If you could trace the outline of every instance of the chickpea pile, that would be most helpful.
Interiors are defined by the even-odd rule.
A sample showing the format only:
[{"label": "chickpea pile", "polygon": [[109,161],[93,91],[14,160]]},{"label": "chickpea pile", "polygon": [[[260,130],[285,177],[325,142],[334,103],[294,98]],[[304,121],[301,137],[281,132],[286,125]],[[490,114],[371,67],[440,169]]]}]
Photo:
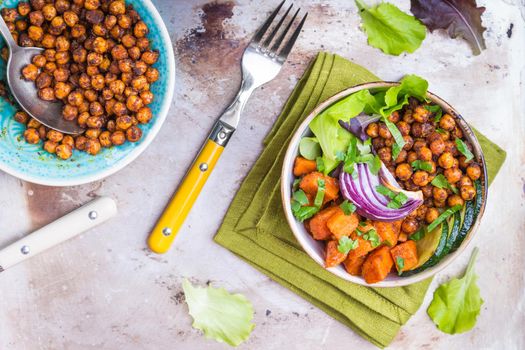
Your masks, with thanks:
[{"label": "chickpea pile", "polygon": [[[149,86],[159,79],[159,71],[152,66],[159,59],[159,52],[151,50],[147,36],[149,29],[131,5],[127,7],[124,0],[31,0],[27,2],[20,2],[16,8],[4,8],[1,13],[15,40],[22,46],[35,46],[45,48],[43,54],[35,55],[30,63],[23,68],[22,75],[25,79],[34,81],[40,99],[48,101],[63,101],[62,118],[75,122],[86,129],[82,135],[72,137],[47,128],[23,112],[17,112],[14,119],[27,125],[24,136],[28,143],[36,144],[43,140],[45,150],[67,160],[75,149],[96,155],[102,148],[140,140],[143,132],[138,125],[148,123],[152,118],[152,111],[148,106],[154,98]],[[8,53],[4,46],[1,57],[6,58]]]},{"label": "chickpea pile", "polygon": [[[405,140],[405,145],[396,159],[392,159],[392,145],[396,142],[385,124],[381,122],[369,124],[365,131],[372,139],[372,145],[382,161],[405,189],[411,191],[422,191],[424,198],[424,203],[403,220],[401,228],[405,234],[410,235],[416,232],[424,222],[430,225],[440,214],[440,209],[457,205],[464,205],[465,201],[470,201],[475,197],[476,191],[473,182],[481,177],[481,167],[473,161],[466,162],[466,157],[459,152],[455,142],[456,138],[462,139],[471,151],[471,146],[463,137],[463,132],[457,124],[455,118],[449,114],[443,114],[438,123],[434,122],[434,114],[425,108],[425,106],[415,99],[411,99],[409,105],[403,109],[390,115],[389,120],[395,124]],[[456,194],[450,189],[436,187],[430,183],[438,174],[443,174],[451,186],[458,190]],[[428,162],[431,166],[431,171],[414,170],[412,163],[417,160]]]}]

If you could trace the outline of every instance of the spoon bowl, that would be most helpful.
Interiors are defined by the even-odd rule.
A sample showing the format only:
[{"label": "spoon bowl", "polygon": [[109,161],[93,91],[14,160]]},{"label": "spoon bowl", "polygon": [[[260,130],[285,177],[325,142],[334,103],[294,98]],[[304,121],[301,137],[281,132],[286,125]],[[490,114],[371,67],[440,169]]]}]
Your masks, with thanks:
[{"label": "spoon bowl", "polygon": [[79,126],[76,121],[71,121],[65,120],[62,116],[62,111],[63,103],[58,101],[54,102],[44,101],[38,97],[37,90],[33,81],[26,80],[22,77],[21,73],[24,66],[31,62],[32,57],[38,54],[42,54],[45,49],[33,47],[22,47],[16,44],[11,35],[3,19],[0,16],[0,31],[4,38],[9,48],[9,57],[7,63],[7,82],[12,94],[22,109],[35,119],[50,128],[59,131],[63,133],[76,135],[81,133],[85,130]]}]

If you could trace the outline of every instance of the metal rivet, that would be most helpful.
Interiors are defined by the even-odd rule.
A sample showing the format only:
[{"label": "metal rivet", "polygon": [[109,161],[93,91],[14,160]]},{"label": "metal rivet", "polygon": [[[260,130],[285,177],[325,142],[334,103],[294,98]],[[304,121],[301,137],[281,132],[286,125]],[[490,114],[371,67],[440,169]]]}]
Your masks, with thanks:
[{"label": "metal rivet", "polygon": [[219,132],[219,138],[221,139],[225,139],[226,137],[226,133],[224,131],[220,131],[222,132]]},{"label": "metal rivet", "polygon": [[95,211],[90,211],[88,215],[88,216],[91,220],[95,220],[98,216],[98,213]]},{"label": "metal rivet", "polygon": [[208,169],[208,164],[206,163],[202,163],[199,165],[199,169],[203,172],[207,171]]},{"label": "metal rivet", "polygon": [[30,253],[30,249],[29,246],[25,245],[21,247],[21,253],[25,255],[29,254]]},{"label": "metal rivet", "polygon": [[167,227],[162,230],[162,234],[165,236],[167,236],[171,235],[172,231],[170,228]]}]

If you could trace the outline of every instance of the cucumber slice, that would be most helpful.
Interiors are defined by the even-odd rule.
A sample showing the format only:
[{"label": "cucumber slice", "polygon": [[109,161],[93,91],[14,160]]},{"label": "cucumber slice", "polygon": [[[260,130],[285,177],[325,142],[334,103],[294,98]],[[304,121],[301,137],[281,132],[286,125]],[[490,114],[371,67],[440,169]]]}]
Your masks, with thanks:
[{"label": "cucumber slice", "polygon": [[426,234],[422,239],[416,242],[416,246],[419,257],[418,265],[413,269],[402,273],[401,276],[406,277],[420,272],[438,263],[444,254],[446,244],[449,234],[449,226],[446,220],[442,224],[431,232]]},{"label": "cucumber slice", "polygon": [[481,207],[483,198],[481,182],[477,179],[474,184],[476,191],[476,195],[475,199],[467,202],[466,204],[465,215],[462,227],[458,235],[452,244],[450,251],[451,253],[457,250],[463,241],[470,230],[478,215]]},{"label": "cucumber slice", "polygon": [[445,254],[448,254],[452,248],[453,245],[455,241],[458,237],[460,232],[461,224],[463,221],[464,216],[465,212],[465,208],[464,210],[460,212],[456,212],[454,216],[454,220],[452,228],[450,233],[448,237],[445,249]]}]

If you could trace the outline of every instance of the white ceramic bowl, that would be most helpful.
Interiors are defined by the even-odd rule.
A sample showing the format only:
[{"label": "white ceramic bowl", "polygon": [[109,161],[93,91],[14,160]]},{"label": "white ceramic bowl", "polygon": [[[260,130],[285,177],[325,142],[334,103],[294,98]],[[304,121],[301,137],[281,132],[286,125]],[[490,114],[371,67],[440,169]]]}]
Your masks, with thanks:
[{"label": "white ceramic bowl", "polygon": [[[303,223],[297,221],[293,215],[291,208],[292,185],[294,180],[293,167],[295,158],[298,154],[299,143],[302,137],[312,135],[308,124],[321,112],[334,103],[347,96],[364,89],[370,89],[387,88],[399,84],[391,82],[374,82],[356,86],[343,91],[332,97],[315,108],[297,129],[291,140],[286,153],[281,174],[281,194],[286,218],[296,238],[308,255],[324,268],[325,250],[325,241],[315,241],[306,230]],[[445,256],[438,264],[419,273],[408,277],[400,277],[392,273],[384,280],[374,284],[367,284],[361,276],[354,276],[346,272],[342,265],[326,269],[344,280],[366,286],[377,287],[395,287],[404,286],[418,282],[430,277],[442,270],[463,253],[476,231],[484,211],[487,195],[487,178],[485,161],[478,141],[473,132],[458,112],[446,102],[437,96],[429,92],[428,96],[432,102],[440,105],[444,112],[456,116],[467,140],[472,144],[475,160],[482,165],[482,175],[483,197],[481,209],[475,221],[465,239],[456,251]]]}]

